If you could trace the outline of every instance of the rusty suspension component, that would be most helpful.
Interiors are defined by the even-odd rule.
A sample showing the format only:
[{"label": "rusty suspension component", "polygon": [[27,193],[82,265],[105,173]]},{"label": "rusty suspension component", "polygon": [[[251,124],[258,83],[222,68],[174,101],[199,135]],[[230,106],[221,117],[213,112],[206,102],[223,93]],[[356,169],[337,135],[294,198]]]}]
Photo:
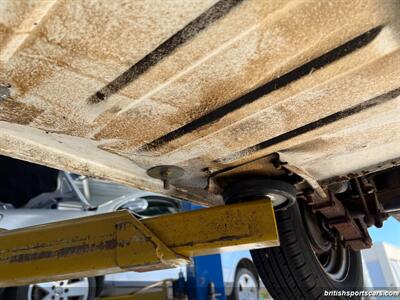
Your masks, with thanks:
[{"label": "rusty suspension component", "polygon": [[373,225],[381,227],[383,222],[388,216],[378,198],[378,192],[373,183],[365,177],[359,177],[343,184],[344,188],[341,190],[337,187],[326,190],[326,197],[321,197],[317,192],[309,192],[305,193],[305,198],[307,203],[311,208],[313,213],[321,213],[325,218],[329,227],[336,229],[345,245],[350,247],[354,250],[359,250],[371,247],[372,242],[367,229]]},{"label": "rusty suspension component", "polygon": [[336,229],[340,235],[344,245],[351,247],[354,250],[358,250],[371,247],[372,243],[371,239],[368,233],[366,224],[361,221],[357,222],[351,215],[349,211],[335,196],[332,192],[328,191],[327,194],[327,198],[322,198],[316,193],[307,193],[306,198],[308,203],[311,207],[313,213],[321,213],[327,220],[328,227]]}]

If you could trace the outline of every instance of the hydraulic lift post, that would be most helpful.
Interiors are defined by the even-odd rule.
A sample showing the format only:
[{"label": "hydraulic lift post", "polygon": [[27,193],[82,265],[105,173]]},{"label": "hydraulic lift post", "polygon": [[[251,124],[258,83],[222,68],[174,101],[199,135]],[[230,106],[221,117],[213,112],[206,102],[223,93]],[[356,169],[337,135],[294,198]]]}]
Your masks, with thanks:
[{"label": "hydraulic lift post", "polygon": [[226,299],[225,294],[224,281],[221,262],[221,258],[220,254],[214,254],[212,255],[193,257],[193,264],[187,265],[187,292],[189,300],[219,300]]}]

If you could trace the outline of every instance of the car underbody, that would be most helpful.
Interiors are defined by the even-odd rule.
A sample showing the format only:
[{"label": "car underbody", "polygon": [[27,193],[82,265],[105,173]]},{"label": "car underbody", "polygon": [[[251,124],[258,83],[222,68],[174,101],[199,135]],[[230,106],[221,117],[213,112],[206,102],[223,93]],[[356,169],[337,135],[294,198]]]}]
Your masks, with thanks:
[{"label": "car underbody", "polygon": [[168,195],[213,207],[225,203],[227,190],[236,195],[250,186],[260,191],[266,183],[258,183],[264,179],[283,182],[295,187],[298,206],[304,206],[302,216],[315,253],[324,252],[331,242],[327,236],[334,232],[344,246],[356,251],[372,246],[367,229],[371,226],[381,227],[384,220],[400,211],[400,2],[395,0],[342,1],[286,0],[247,0],[151,1],[151,5],[138,1],[50,1],[2,1],[0,5],[0,154],[73,173],[105,179],[141,189]]},{"label": "car underbody", "polygon": [[[390,169],[400,164],[399,120],[400,36],[399,1],[334,1],[327,5],[319,5],[311,1],[271,1],[267,7],[262,1],[197,1],[188,6],[173,1],[150,5],[143,13],[141,3],[132,3],[129,10],[109,3],[96,1],[64,3],[60,1],[37,2],[15,5],[13,1],[2,2],[0,79],[4,96],[0,104],[1,135],[0,151],[6,155],[73,172],[107,179],[140,188],[172,195],[211,206],[223,203],[220,196],[226,183],[237,177],[276,177],[295,174],[299,190],[313,189],[315,196],[305,196],[314,207],[336,202],[326,190],[351,183],[351,197],[359,197],[362,203],[341,202],[369,218],[368,225],[380,224],[386,212],[376,200],[374,185],[367,175],[376,172],[398,174]],[[182,168],[182,176],[167,178],[172,188],[163,190],[162,183],[145,174],[149,169],[164,165]],[[342,212],[325,212],[326,216],[343,217],[347,214]],[[144,18],[154,26],[142,28]],[[384,190],[379,197],[393,198]],[[105,11],[109,21],[102,23]],[[397,191],[394,183],[389,193]],[[395,206],[396,199],[387,200]]]}]

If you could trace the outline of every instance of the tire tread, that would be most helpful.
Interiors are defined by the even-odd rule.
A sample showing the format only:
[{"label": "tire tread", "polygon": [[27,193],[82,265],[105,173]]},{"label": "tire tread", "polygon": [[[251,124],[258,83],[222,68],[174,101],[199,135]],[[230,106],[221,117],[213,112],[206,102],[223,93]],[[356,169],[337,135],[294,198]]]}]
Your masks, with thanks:
[{"label": "tire tread", "polygon": [[[308,243],[299,232],[302,228],[297,228],[299,220],[294,220],[296,216],[292,208],[287,211],[281,211],[276,213],[280,236],[281,246],[279,247],[260,249],[251,251],[255,264],[257,267],[259,274],[272,297],[276,300],[302,299],[306,300],[311,299],[315,300],[319,299],[323,299],[323,284],[321,278],[321,274],[315,274],[317,269],[310,266],[310,258],[312,254],[308,253],[305,249],[306,242]],[[361,284],[360,278],[356,276],[355,283]],[[298,209],[296,204],[295,209]],[[362,266],[355,266],[359,268]]]}]

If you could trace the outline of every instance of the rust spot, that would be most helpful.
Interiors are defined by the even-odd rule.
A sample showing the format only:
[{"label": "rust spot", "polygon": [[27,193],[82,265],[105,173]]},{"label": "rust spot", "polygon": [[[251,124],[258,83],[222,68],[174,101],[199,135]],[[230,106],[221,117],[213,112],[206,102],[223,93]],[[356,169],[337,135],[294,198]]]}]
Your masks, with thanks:
[{"label": "rust spot", "polygon": [[0,105],[0,120],[12,123],[16,123],[22,125],[27,125],[31,122],[44,111],[34,106],[19,102],[12,100],[5,100]]},{"label": "rust spot", "polygon": [[32,253],[28,253],[18,254],[11,256],[6,260],[10,263],[21,263],[39,260],[41,259],[58,258],[66,257],[79,254],[101,251],[115,249],[118,245],[117,239],[110,239],[97,244],[94,243],[90,244],[85,243],[80,245],[66,247],[53,251],[41,251]]},{"label": "rust spot", "polygon": [[[225,236],[217,239],[213,239],[202,242],[203,243],[212,243],[224,241],[233,241],[238,240],[249,237],[249,235],[245,235],[241,234],[243,235],[237,235]],[[178,245],[169,245],[170,248],[181,247],[190,247],[196,244],[197,242],[195,241],[187,243]]]},{"label": "rust spot", "polygon": [[115,106],[111,108],[106,112],[108,112],[112,114],[118,113],[121,109],[120,107]]}]

